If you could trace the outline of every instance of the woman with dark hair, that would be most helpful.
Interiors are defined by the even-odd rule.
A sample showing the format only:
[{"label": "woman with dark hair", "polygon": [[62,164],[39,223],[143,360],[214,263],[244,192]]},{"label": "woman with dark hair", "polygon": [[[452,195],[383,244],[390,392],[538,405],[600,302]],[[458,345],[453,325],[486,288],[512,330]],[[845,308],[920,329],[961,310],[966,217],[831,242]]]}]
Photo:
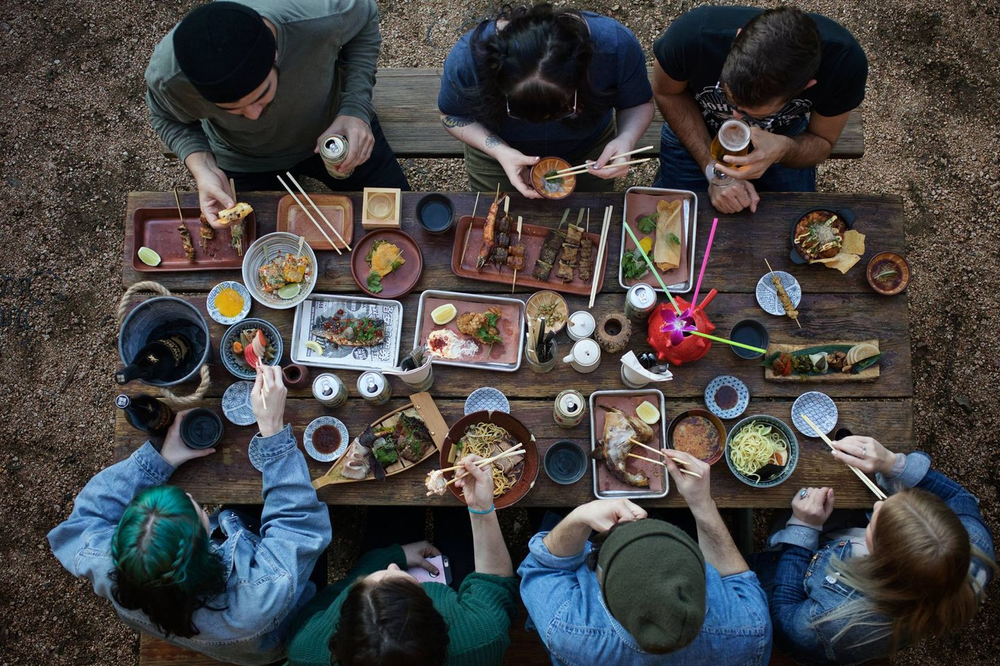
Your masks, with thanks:
[{"label": "woman with dark hair", "polygon": [[615,157],[632,149],[650,124],[653,116],[652,94],[642,49],[633,33],[612,18],[541,3],[530,8],[504,8],[494,21],[485,21],[461,38],[446,59],[438,104],[445,129],[465,144],[465,164],[473,191],[515,188],[528,198],[538,198],[526,173],[543,156],[559,156],[576,165],[583,160],[593,161],[592,178],[578,179],[578,190],[604,191],[613,189],[613,179],[627,174],[627,167],[614,167],[615,162],[629,159]]},{"label": "woman with dark hair", "polygon": [[834,442],[834,457],[867,473],[874,472],[889,498],[876,502],[868,524],[852,526],[845,515],[833,514],[833,491],[829,488],[802,488],[792,500],[792,517],[784,528],[771,536],[769,543],[774,549],[757,555],[754,567],[769,597],[776,643],[802,664],[856,664],[893,655],[899,648],[963,629],[975,615],[982,600],[984,588],[996,570],[993,541],[979,511],[977,499],[957,483],[930,468],[930,458],[926,453],[894,454],[873,438],[852,436]]},{"label": "woman with dark hair", "polygon": [[249,442],[249,460],[263,475],[263,509],[259,534],[253,533],[236,513],[225,509],[210,518],[188,493],[166,483],[180,464],[215,452],[188,448],[181,439],[178,426],[187,412],[179,413],[158,451],[149,441],[123,461],[100,472],[79,492],[71,516],[47,535],[55,556],[75,576],[88,578],[98,595],[110,599],[122,620],[131,627],[222,661],[247,665],[268,664],[283,657],[289,618],[315,594],[315,585],[309,581],[314,564],[332,538],[327,506],[317,500],[305,460],[283,418],[286,392],[279,367],[261,366],[260,372],[268,375],[267,407],[261,399],[262,377],[259,373],[250,398],[260,432]]},{"label": "woman with dark hair", "polygon": [[[475,570],[460,581],[458,592],[442,581],[420,583],[406,568],[421,567],[433,576],[442,574],[425,558],[442,554],[426,541],[377,549],[364,554],[347,577],[321,591],[294,621],[287,652],[290,666],[442,666],[499,666],[509,643],[508,630],[515,611],[517,582],[494,508],[492,476],[472,464],[478,457],[470,456],[459,461],[469,474],[455,482],[463,491],[468,508],[474,550]],[[387,520],[373,520],[369,514],[369,524],[375,529]],[[396,521],[401,524],[411,522],[405,517]],[[442,526],[435,522],[435,530],[440,533]]]}]

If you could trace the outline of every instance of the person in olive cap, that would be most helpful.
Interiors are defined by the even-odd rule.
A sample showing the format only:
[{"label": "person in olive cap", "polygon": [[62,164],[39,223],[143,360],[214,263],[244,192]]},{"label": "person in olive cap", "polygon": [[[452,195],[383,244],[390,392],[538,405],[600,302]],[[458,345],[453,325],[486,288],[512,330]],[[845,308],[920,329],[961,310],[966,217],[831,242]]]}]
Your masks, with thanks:
[{"label": "person in olive cap", "polygon": [[[198,188],[201,211],[215,227],[218,212],[235,204],[228,180],[232,176],[239,191],[280,189],[275,175],[287,170],[319,179],[336,191],[355,191],[367,186],[410,188],[379,125],[371,99],[381,41],[375,0],[244,0],[240,2],[211,2],[192,11],[156,46],[145,74],[147,89],[146,99],[154,131],[191,172]],[[318,154],[320,140],[333,133],[346,136],[350,148],[346,159],[338,168],[347,178],[331,178]]]},{"label": "person in olive cap", "polygon": [[697,543],[677,526],[648,517],[645,510],[628,500],[597,500],[576,508],[550,532],[540,532],[530,540],[528,556],[519,568],[521,596],[532,621],[555,664],[603,664],[628,665],[767,664],[771,653],[772,632],[766,596],[737,549],[708,491],[710,466],[685,453],[676,451],[672,455],[684,459],[701,479],[682,474],[670,457],[666,465],[677,490],[686,500],[697,524]]}]

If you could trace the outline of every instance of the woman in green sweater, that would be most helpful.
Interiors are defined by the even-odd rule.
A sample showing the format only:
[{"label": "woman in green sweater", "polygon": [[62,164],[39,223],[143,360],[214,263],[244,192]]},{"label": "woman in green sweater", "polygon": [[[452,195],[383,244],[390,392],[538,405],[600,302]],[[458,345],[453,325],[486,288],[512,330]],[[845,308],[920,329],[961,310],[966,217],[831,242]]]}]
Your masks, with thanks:
[{"label": "woman in green sweater", "polygon": [[494,508],[492,476],[472,464],[479,457],[469,456],[461,461],[469,475],[455,482],[462,489],[471,521],[476,570],[464,578],[457,592],[444,583],[418,583],[405,569],[414,566],[428,567],[424,556],[437,552],[425,543],[392,546],[365,553],[347,577],[320,592],[292,623],[288,652],[290,666],[441,666],[487,666],[500,663],[509,644],[508,630],[515,611],[517,582]]}]

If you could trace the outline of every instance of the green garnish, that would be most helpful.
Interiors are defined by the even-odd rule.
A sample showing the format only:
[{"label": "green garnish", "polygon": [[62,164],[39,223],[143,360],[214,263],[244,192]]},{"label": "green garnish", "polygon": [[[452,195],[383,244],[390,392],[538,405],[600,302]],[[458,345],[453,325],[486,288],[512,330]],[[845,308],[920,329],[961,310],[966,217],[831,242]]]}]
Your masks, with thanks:
[{"label": "green garnish", "polygon": [[878,280],[884,278],[894,277],[898,275],[898,271],[894,268],[890,268],[882,271],[875,275],[873,279]]},{"label": "green garnish", "polygon": [[669,243],[680,246],[680,240],[675,234],[671,233],[668,236]]},{"label": "green garnish", "polygon": [[370,291],[374,293],[379,293],[383,290],[381,283],[381,277],[378,273],[373,271],[369,275],[367,279],[367,285]]},{"label": "green garnish", "polygon": [[638,221],[637,225],[640,231],[645,234],[649,234],[655,231],[657,220],[657,216],[652,214],[641,217]]},{"label": "green garnish", "polygon": [[645,276],[649,271],[648,265],[641,257],[636,250],[628,250],[623,254],[621,263],[624,277],[627,279],[639,279]]},{"label": "green garnish", "polygon": [[371,267],[372,259],[373,255],[378,248],[383,244],[387,242],[383,240],[375,240],[365,258],[365,260]]},{"label": "green garnish", "polygon": [[486,324],[476,331],[475,337],[485,344],[492,344],[503,341],[498,334],[491,333],[490,329],[496,327],[500,317],[494,313],[486,313]]}]

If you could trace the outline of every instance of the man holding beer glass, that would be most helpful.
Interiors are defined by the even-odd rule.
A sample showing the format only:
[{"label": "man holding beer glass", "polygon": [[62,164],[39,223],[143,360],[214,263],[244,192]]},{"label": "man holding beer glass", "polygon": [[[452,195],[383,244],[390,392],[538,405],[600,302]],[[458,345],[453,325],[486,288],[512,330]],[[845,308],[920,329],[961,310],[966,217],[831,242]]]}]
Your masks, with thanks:
[{"label": "man holding beer glass", "polygon": [[[146,100],[154,130],[187,167],[197,182],[201,211],[215,227],[218,212],[235,204],[228,180],[232,177],[239,190],[276,190],[276,175],[288,170],[324,181],[332,190],[355,191],[367,186],[410,188],[379,126],[371,98],[381,40],[375,0],[243,0],[211,2],[192,10],[156,47],[145,74],[147,86]],[[338,164],[327,169],[318,152],[331,136],[337,136]]]},{"label": "man holding beer glass", "polygon": [[864,99],[868,67],[864,51],[847,30],[830,19],[789,6],[764,11],[756,8],[703,6],[680,16],[655,42],[654,96],[665,120],[661,136],[659,187],[708,191],[714,207],[722,213],[735,213],[748,208],[755,213],[760,191],[815,191],[815,165],[827,158],[845,126],[850,112]]}]

